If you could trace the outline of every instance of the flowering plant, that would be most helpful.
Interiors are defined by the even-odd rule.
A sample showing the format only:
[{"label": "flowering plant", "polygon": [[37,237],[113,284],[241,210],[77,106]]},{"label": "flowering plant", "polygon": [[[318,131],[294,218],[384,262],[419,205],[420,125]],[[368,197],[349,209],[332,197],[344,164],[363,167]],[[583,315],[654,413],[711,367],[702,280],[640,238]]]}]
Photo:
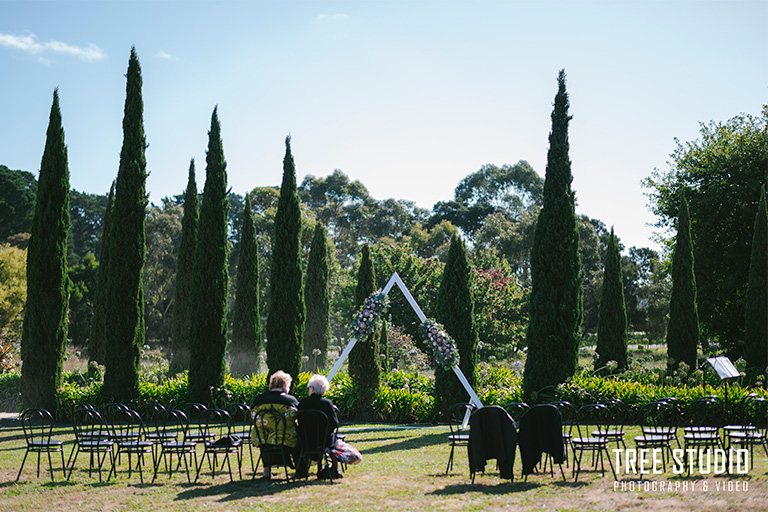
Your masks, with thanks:
[{"label": "flowering plant", "polygon": [[446,371],[451,369],[459,364],[459,356],[455,342],[445,330],[444,327],[433,319],[427,319],[422,323],[421,328],[426,337],[428,342],[432,349],[435,362]]},{"label": "flowering plant", "polygon": [[378,290],[365,299],[364,303],[355,315],[350,331],[350,336],[359,340],[365,340],[372,330],[377,320],[389,307],[389,300],[387,296],[383,294]]}]

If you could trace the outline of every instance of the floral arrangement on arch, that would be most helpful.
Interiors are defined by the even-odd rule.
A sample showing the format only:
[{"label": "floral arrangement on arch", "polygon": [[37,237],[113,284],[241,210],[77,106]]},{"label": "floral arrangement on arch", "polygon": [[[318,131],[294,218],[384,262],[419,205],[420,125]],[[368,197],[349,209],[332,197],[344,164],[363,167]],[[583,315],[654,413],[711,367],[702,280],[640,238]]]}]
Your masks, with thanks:
[{"label": "floral arrangement on arch", "polygon": [[433,319],[427,319],[422,323],[421,328],[427,340],[429,345],[432,349],[435,361],[440,367],[447,371],[455,367],[459,364],[459,354],[455,342],[445,330],[444,327]]},{"label": "floral arrangement on arch", "polygon": [[378,290],[366,298],[363,304],[355,315],[350,331],[350,336],[358,340],[365,340],[372,330],[380,316],[388,310],[389,306],[389,298]]}]

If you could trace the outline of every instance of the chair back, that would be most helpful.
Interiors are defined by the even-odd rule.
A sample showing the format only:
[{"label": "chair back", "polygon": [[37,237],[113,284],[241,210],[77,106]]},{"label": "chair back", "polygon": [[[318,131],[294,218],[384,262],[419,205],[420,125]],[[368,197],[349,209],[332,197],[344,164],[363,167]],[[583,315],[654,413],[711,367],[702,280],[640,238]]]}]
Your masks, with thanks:
[{"label": "chair back", "polygon": [[575,428],[574,437],[583,441],[591,439],[597,442],[604,440],[607,442],[607,436],[603,435],[608,429],[610,413],[607,407],[603,404],[588,404],[579,408],[576,414]]},{"label": "chair back", "polygon": [[684,418],[686,426],[695,427],[719,427],[723,425],[724,419],[724,408],[722,402],[719,398],[710,396],[697,399],[691,402],[685,409],[684,414]]},{"label": "chair back", "polygon": [[535,467],[539,462],[543,453],[547,453],[553,457],[554,462],[560,464],[565,461],[565,445],[562,433],[562,419],[558,408],[551,404],[539,404],[532,407],[522,415],[519,422],[518,439],[523,465],[523,475],[532,474]]},{"label": "chair back", "polygon": [[206,439],[206,445],[219,441],[232,434],[232,424],[230,415],[226,410],[217,408],[213,409],[207,409],[203,414],[204,423],[202,432]]},{"label": "chair back", "polygon": [[233,433],[237,434],[242,438],[250,438],[250,434],[252,423],[250,408],[246,403],[232,403],[227,406],[227,410],[231,417]]},{"label": "chair back", "polygon": [[166,409],[160,413],[159,427],[160,437],[164,442],[186,442],[189,425],[188,419],[185,413],[178,409]]},{"label": "chair back", "polygon": [[748,425],[754,426],[758,430],[765,434],[768,428],[768,399],[761,397],[753,397],[748,403],[745,408],[745,417]]},{"label": "chair back", "polygon": [[100,413],[95,409],[82,407],[84,408],[76,408],[73,414],[73,427],[75,435],[75,439],[78,444],[108,441],[109,437],[109,432]]},{"label": "chair back", "polygon": [[26,442],[28,446],[42,446],[50,443],[52,434],[53,420],[51,413],[45,409],[39,408],[31,408],[23,411],[20,416],[22,426]]},{"label": "chair back", "polygon": [[313,458],[324,455],[328,447],[329,421],[326,414],[319,410],[302,410],[297,413],[296,420],[296,428],[300,446],[303,455]]},{"label": "chair back", "polygon": [[517,434],[514,421],[511,417],[501,406],[485,406],[472,413],[470,420],[470,428],[468,446],[470,473],[473,477],[476,471],[483,471],[487,459],[496,459],[502,479],[512,478],[512,469],[514,465],[515,452],[517,444]]},{"label": "chair back", "polygon": [[287,426],[284,414],[279,409],[271,408],[261,408],[256,410],[254,416],[254,426],[255,442],[260,446],[280,446],[285,444]]},{"label": "chair back", "polygon": [[137,441],[141,441],[145,437],[144,426],[143,422],[138,412],[134,410],[126,408],[117,408],[112,413],[108,423],[111,438],[117,442],[128,443]]},{"label": "chair back", "polygon": [[204,422],[204,414],[207,408],[204,404],[196,402],[189,402],[181,405],[179,409],[183,411],[187,417],[190,425],[194,425],[201,429]]},{"label": "chair back", "polygon": [[468,424],[469,416],[476,411],[477,408],[475,404],[471,403],[455,403],[448,408],[447,417],[449,428],[452,435],[464,434],[468,433],[469,422]]}]

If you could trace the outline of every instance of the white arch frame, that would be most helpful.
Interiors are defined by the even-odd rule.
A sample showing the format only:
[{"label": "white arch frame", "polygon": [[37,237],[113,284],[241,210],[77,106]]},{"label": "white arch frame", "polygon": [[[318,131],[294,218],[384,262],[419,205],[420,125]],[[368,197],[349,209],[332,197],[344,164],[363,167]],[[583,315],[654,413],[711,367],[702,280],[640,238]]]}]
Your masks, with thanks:
[{"label": "white arch frame", "polygon": [[[403,294],[422,323],[426,320],[426,316],[396,271],[391,277],[387,284],[382,291],[383,296],[387,296],[391,289],[396,284]],[[470,397],[470,401],[480,409],[483,405],[458,365],[455,365],[452,369]],[[356,343],[358,339],[351,337],[349,342],[328,374],[327,378],[330,382],[338,371],[346,359]]]}]

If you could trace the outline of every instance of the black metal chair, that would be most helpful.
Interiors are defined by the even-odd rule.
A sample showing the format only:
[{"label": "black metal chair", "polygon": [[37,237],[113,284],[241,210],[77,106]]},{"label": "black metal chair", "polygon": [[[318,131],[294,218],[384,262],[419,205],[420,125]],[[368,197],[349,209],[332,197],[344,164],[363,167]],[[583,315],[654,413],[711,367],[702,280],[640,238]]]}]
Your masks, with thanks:
[{"label": "black metal chair", "polygon": [[554,476],[553,465],[558,463],[563,480],[566,479],[561,465],[565,460],[565,441],[562,435],[562,419],[558,408],[551,404],[539,404],[532,407],[521,416],[519,423],[518,440],[523,468],[522,473],[526,479],[528,475],[536,472],[536,468],[541,461],[541,454],[548,455],[544,460],[544,472],[548,461],[552,464],[550,474]]},{"label": "black metal chair", "polygon": [[616,398],[601,403],[607,407],[607,417],[606,430],[595,434],[608,438],[609,443],[615,443],[617,448],[626,449],[625,439],[625,432],[624,428],[627,414],[626,408],[620,399]]},{"label": "black metal chair", "polygon": [[210,440],[210,436],[204,433],[205,413],[208,409],[203,403],[191,402],[180,405],[179,409],[183,411],[187,417],[189,422],[188,440],[203,443]]},{"label": "black metal chair", "polygon": [[569,467],[569,459],[568,452],[569,446],[572,450],[571,442],[573,425],[575,424],[576,410],[574,406],[569,401],[554,401],[549,404],[556,407],[560,413],[562,425],[562,435],[564,443],[565,453],[565,459],[566,467]]},{"label": "black metal chair", "polygon": [[[289,481],[288,468],[292,467],[291,458],[291,448],[285,444],[287,429],[293,427],[288,425],[284,413],[274,408],[265,408],[256,410],[254,417],[254,441],[258,446],[260,454],[254,470],[258,470],[259,463],[263,461],[265,466],[279,465],[283,467],[285,471],[286,481]],[[279,464],[274,463],[279,460]],[[254,471],[254,479],[256,474]]]},{"label": "black metal chair", "polygon": [[520,423],[519,422],[521,418],[530,408],[528,404],[524,402],[513,402],[507,404],[503,406],[504,410],[511,416],[516,423]]},{"label": "black metal chair", "polygon": [[[299,468],[308,469],[312,461],[316,461],[319,475],[324,462],[329,468],[332,464],[334,459],[329,447],[329,420],[325,413],[319,410],[302,410],[297,413],[296,420],[297,435],[299,440],[300,451],[295,478],[299,477]],[[329,474],[330,483],[334,482],[332,470]],[[308,477],[308,471],[303,477]]]},{"label": "black metal chair", "polygon": [[64,459],[63,441],[52,440],[53,419],[51,413],[45,409],[37,408],[31,408],[23,411],[20,416],[22,426],[26,443],[26,450],[16,481],[20,478],[26,459],[30,452],[37,453],[37,476],[39,479],[40,473],[40,459],[42,454],[46,453],[48,457],[51,481],[55,481],[51,453],[60,453],[62,465],[62,477],[66,470]]},{"label": "black metal chair", "polygon": [[456,403],[449,407],[447,415],[449,430],[448,441],[450,448],[450,452],[448,462],[445,472],[446,476],[453,467],[454,453],[456,447],[468,445],[469,437],[469,423],[468,425],[469,416],[476,410],[476,406],[471,403]]},{"label": "black metal chair", "polygon": [[75,442],[68,461],[69,472],[67,480],[71,478],[78,455],[82,452],[89,454],[89,466],[88,475],[91,476],[94,466],[96,461],[99,474],[99,481],[102,481],[101,471],[103,464],[108,456],[111,464],[110,473],[115,462],[113,451],[114,442],[110,438],[108,430],[99,412],[92,408],[81,407],[74,410],[73,417],[73,426],[75,437]]},{"label": "black metal chair", "polygon": [[593,458],[593,465],[595,469],[599,460],[602,474],[605,475],[603,454],[608,460],[610,467],[615,479],[617,479],[608,448],[609,439],[604,435],[600,435],[608,430],[609,412],[606,406],[601,404],[590,404],[582,406],[577,412],[576,421],[576,432],[571,441],[574,457],[573,473],[576,482],[581,471],[581,464],[584,453],[589,452]]},{"label": "black metal chair", "polygon": [[756,397],[751,400],[746,409],[747,424],[745,429],[740,431],[733,431],[728,433],[729,444],[733,447],[748,448],[750,452],[750,469],[754,464],[754,446],[762,446],[768,457],[768,400],[761,397]]},{"label": "black metal chair", "polygon": [[132,462],[133,456],[136,456],[136,469],[139,473],[141,483],[143,483],[143,466],[145,454],[153,454],[153,468],[155,460],[153,449],[155,443],[145,439],[143,422],[137,411],[129,409],[118,409],[113,412],[110,422],[110,429],[111,437],[116,440],[117,449],[115,455],[115,461],[108,477],[108,482],[113,473],[117,478],[117,467],[121,455],[127,455],[128,461],[128,477],[130,478],[134,469]]},{"label": "black metal chair", "polygon": [[240,437],[242,442],[238,454],[238,465],[241,469],[245,448],[246,444],[250,453],[252,471],[255,471],[255,465],[253,457],[251,438],[251,433],[253,422],[251,415],[250,407],[244,403],[232,403],[227,406],[227,410],[231,416],[233,433]]},{"label": "black metal chair", "polygon": [[161,434],[160,451],[155,463],[153,483],[157,477],[160,463],[164,462],[166,470],[170,479],[174,471],[174,458],[176,465],[175,471],[179,469],[183,460],[188,480],[191,484],[191,479],[189,467],[190,460],[194,471],[198,466],[196,447],[197,443],[187,439],[189,423],[187,418],[182,410],[172,409],[162,413],[160,430]]},{"label": "black metal chair", "polygon": [[691,464],[690,455],[699,453],[697,449],[708,449],[723,448],[723,444],[719,430],[723,420],[724,410],[721,401],[716,397],[705,397],[695,400],[688,405],[684,412],[684,419],[686,424],[683,437],[687,468],[690,473]]},{"label": "black metal chair", "polygon": [[640,425],[640,434],[634,438],[636,449],[661,449],[663,469],[666,472],[666,460],[672,457],[672,443],[676,438],[676,434],[679,423],[679,410],[662,400],[647,403],[640,408],[638,414]]},{"label": "black metal chair", "polygon": [[[203,430],[201,431],[204,442],[204,451],[198,464],[195,482],[199,479],[202,466],[207,458],[212,478],[216,476],[218,456],[223,456],[220,470],[223,471],[226,462],[231,482],[233,478],[229,454],[235,454],[236,461],[242,442],[238,436],[232,434],[232,427],[230,415],[225,409],[208,409],[203,413],[204,421]],[[243,475],[239,470],[240,479]]]}]

